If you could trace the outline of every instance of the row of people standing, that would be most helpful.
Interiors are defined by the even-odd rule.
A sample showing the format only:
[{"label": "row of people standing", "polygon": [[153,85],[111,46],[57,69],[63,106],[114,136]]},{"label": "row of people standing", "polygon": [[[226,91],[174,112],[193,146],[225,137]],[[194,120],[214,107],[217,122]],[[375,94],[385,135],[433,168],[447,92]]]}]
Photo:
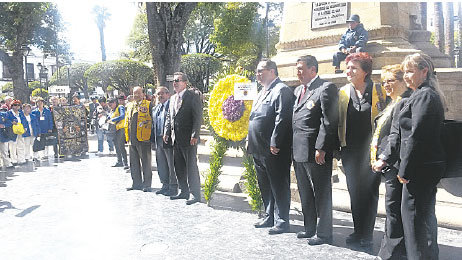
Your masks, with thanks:
[{"label": "row of people standing", "polygon": [[125,119],[126,134],[130,149],[130,170],[133,183],[127,190],[142,190],[150,193],[152,180],[151,161],[151,148],[156,151],[157,170],[163,187],[155,193],[170,196],[171,200],[185,199],[187,206],[201,201],[200,186],[200,177],[197,162],[197,146],[199,142],[200,129],[202,121],[202,105],[199,95],[193,90],[188,88],[188,79],[186,73],[176,72],[174,75],[173,86],[176,93],[171,98],[167,88],[160,86],[157,90],[158,105],[156,105],[145,99],[142,87],[134,87],[133,92],[134,101],[128,104]]},{"label": "row of people standing", "polygon": [[[372,239],[377,211],[378,192],[382,171],[387,181],[386,207],[387,211],[386,230],[379,255],[382,259],[398,259],[406,254],[408,259],[438,259],[436,218],[434,214],[436,186],[444,170],[444,152],[441,145],[440,136],[444,112],[432,62],[425,54],[409,55],[402,64],[385,68],[382,76],[385,88],[375,87],[371,79],[372,69],[372,58],[366,53],[353,53],[346,58],[348,84],[338,90],[335,85],[319,78],[316,58],[308,55],[299,58],[296,64],[298,77],[301,83],[294,93],[278,79],[277,65],[269,60],[261,61],[257,68],[257,80],[263,87],[252,109],[249,126],[248,150],[253,156],[266,214],[262,221],[255,224],[256,228],[271,227],[268,234],[277,234],[289,231],[289,211],[290,199],[289,174],[292,155],[302,206],[305,229],[296,235],[300,238],[308,238],[309,245],[332,244],[332,186],[331,181],[333,152],[339,148],[347,182],[355,231],[346,238],[347,244],[369,251],[372,247]],[[392,102],[385,108],[385,94]]]},{"label": "row of people standing", "polygon": [[[47,149],[41,152],[36,152],[32,153],[32,148],[35,138],[45,137],[47,135],[51,133],[53,128],[53,121],[50,110],[44,106],[44,100],[40,98],[36,100],[37,107],[33,109],[30,104],[23,104],[18,100],[13,100],[9,110],[6,104],[2,106],[0,114],[0,127],[1,131],[0,138],[0,154],[1,158],[0,162],[3,167],[9,168],[13,168],[17,165],[25,164],[28,161],[37,160],[45,158],[48,154],[46,153]],[[13,125],[17,125],[21,124],[24,132],[22,134],[13,132]]]}]

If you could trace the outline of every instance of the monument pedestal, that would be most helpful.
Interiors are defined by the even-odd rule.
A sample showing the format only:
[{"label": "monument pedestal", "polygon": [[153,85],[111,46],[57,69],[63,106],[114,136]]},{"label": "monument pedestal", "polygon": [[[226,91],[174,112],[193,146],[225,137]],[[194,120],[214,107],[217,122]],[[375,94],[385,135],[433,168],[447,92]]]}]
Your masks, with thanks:
[{"label": "monument pedestal", "polygon": [[[430,42],[430,32],[419,30],[420,25],[414,23],[418,12],[418,3],[387,3],[373,2],[355,3],[344,3],[342,7],[334,3],[285,3],[284,18],[281,30],[280,41],[277,46],[278,54],[272,58],[277,64],[281,78],[288,78],[296,76],[295,63],[299,56],[312,55],[318,59],[320,74],[333,73],[332,58],[333,54],[338,51],[338,43],[343,33],[347,30],[348,26],[341,18],[358,13],[364,26],[369,33],[369,40],[366,46],[367,51],[373,58],[373,69],[380,69],[385,65],[401,63],[406,55],[419,52],[423,52],[431,56],[436,67],[450,67],[449,56],[443,54],[434,46]],[[327,24],[319,28],[312,28],[320,25],[313,20],[325,18]],[[341,62],[341,69],[345,69],[345,63]]]}]

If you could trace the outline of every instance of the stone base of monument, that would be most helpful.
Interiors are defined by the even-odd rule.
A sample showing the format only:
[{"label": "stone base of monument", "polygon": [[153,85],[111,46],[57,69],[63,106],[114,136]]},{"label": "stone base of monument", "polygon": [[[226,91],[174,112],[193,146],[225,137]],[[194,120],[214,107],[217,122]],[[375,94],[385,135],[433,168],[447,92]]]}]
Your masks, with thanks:
[{"label": "stone base of monument", "polygon": [[[373,59],[373,69],[377,70],[386,65],[397,64],[401,63],[406,55],[423,52],[430,55],[436,67],[451,67],[449,56],[442,53],[429,41],[431,33],[429,31],[417,30],[405,30],[402,28],[395,28],[391,26],[382,26],[379,28],[370,30],[369,33],[371,40],[366,44],[366,49]],[[272,58],[278,66],[279,74],[283,77],[296,77],[295,63],[298,57],[305,55],[312,55],[316,57],[319,62],[319,74],[334,73],[334,68],[332,65],[332,60],[333,54],[339,51],[337,44],[342,35],[331,35],[331,36],[306,40],[287,43],[282,42],[278,44],[279,51],[277,55]],[[341,69],[345,71],[346,67],[345,62],[341,62]]]}]

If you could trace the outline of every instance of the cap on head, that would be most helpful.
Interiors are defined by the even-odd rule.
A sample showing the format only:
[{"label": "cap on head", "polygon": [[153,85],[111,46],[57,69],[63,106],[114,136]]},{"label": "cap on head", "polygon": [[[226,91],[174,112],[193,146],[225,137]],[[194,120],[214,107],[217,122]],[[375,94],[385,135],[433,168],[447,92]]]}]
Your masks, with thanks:
[{"label": "cap on head", "polygon": [[355,22],[360,23],[360,19],[359,15],[355,14],[353,14],[345,21],[350,22]]}]

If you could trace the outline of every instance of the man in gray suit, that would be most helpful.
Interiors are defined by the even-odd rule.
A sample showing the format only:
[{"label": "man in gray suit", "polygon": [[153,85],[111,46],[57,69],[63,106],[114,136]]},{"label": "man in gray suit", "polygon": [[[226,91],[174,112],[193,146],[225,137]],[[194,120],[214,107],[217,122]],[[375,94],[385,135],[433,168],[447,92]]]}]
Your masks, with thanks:
[{"label": "man in gray suit", "polygon": [[292,113],[294,98],[293,91],[278,78],[278,73],[276,64],[270,60],[262,60],[257,67],[257,80],[263,87],[253,105],[250,117],[248,137],[248,151],[253,157],[256,170],[259,187],[261,192],[266,214],[265,218],[261,221],[255,224],[255,228],[272,227],[268,234],[279,234],[289,231],[290,187],[290,175],[292,131],[291,127]]},{"label": "man in gray suit", "polygon": [[305,230],[297,233],[297,238],[308,238],[308,245],[332,244],[332,186],[331,182],[332,168],[332,152],[336,147],[338,120],[338,91],[335,85],[322,79],[317,75],[318,69],[318,62],[314,56],[308,55],[299,58],[296,65],[298,78],[302,84],[294,91],[296,98],[293,110],[293,151],[294,165],[304,218],[304,224]]},{"label": "man in gray suit", "polygon": [[157,89],[156,95],[159,102],[152,110],[153,128],[151,138],[153,145],[153,147],[156,151],[156,161],[159,178],[162,184],[162,188],[155,193],[158,194],[162,194],[168,196],[176,195],[178,192],[178,185],[174,169],[173,152],[173,146],[171,142],[165,143],[163,142],[164,128],[170,101],[170,95],[169,90],[165,87],[162,86]]},{"label": "man in gray suit", "polygon": [[[178,195],[169,197],[173,200],[180,199],[187,199],[186,204],[190,205],[201,201],[200,184],[200,177],[197,162],[197,146],[199,142],[200,133],[200,129],[202,121],[202,104],[199,95],[193,90],[187,88],[187,84],[188,80],[187,75],[181,72],[175,72],[174,77],[173,86],[175,90],[176,94],[171,97],[169,107],[167,119],[165,124],[164,135],[163,139],[165,143],[172,142],[174,147],[174,166],[179,186],[181,191]],[[189,200],[190,193],[194,196]]]}]

